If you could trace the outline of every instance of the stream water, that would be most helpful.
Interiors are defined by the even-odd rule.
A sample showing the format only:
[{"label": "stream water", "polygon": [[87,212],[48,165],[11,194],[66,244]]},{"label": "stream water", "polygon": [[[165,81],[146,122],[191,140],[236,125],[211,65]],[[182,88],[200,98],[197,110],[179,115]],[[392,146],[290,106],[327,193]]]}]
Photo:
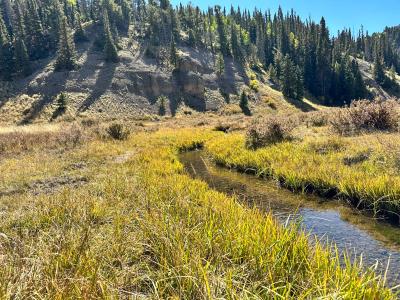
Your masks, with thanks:
[{"label": "stream water", "polygon": [[[383,273],[387,270],[387,286],[392,287],[400,285],[400,229],[387,224],[382,224],[376,220],[355,211],[345,204],[339,201],[330,201],[311,195],[300,195],[281,188],[274,182],[270,180],[260,179],[254,176],[231,171],[214,165],[203,151],[194,151],[181,154],[180,159],[186,170],[192,177],[200,179],[208,183],[211,188],[231,195],[235,195],[244,203],[250,206],[255,206],[263,210],[270,211],[280,222],[295,221],[300,222],[302,229],[317,237],[322,243],[335,243],[340,252],[347,251],[353,258],[362,256],[364,266],[369,267],[377,264],[377,272]],[[385,233],[390,233],[390,239],[385,237]]]}]

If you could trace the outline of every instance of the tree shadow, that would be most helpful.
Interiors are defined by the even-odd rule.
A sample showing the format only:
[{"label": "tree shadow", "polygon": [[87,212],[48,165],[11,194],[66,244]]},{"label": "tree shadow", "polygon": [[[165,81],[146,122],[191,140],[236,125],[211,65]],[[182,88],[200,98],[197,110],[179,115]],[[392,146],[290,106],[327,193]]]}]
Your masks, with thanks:
[{"label": "tree shadow", "polygon": [[69,76],[69,71],[63,71],[61,72],[53,72],[45,79],[45,83],[42,85],[47,87],[50,86],[47,90],[45,94],[40,98],[40,100],[33,104],[30,110],[26,115],[19,123],[21,125],[30,123],[38,116],[45,106],[51,103],[55,98],[59,94],[65,90],[65,86]]},{"label": "tree shadow", "polygon": [[286,101],[290,104],[291,104],[303,112],[309,112],[316,111],[316,108],[315,108],[309,104],[303,101],[290,98],[286,97],[284,97]]},{"label": "tree shadow", "polygon": [[173,97],[169,98],[169,108],[172,116],[175,116],[177,111],[177,110],[182,102],[184,102],[184,101],[181,96],[177,96],[179,97]]},{"label": "tree shadow", "polygon": [[104,63],[97,77],[95,85],[90,95],[85,99],[81,105],[78,110],[79,112],[83,112],[90,108],[93,104],[97,100],[105,93],[110,86],[112,82],[116,68],[118,64],[116,63]]},{"label": "tree shadow", "polygon": [[252,113],[250,109],[248,108],[250,107],[241,106],[242,111],[245,116],[252,116]]},{"label": "tree shadow", "polygon": [[200,112],[204,112],[206,109],[206,102],[204,98],[197,97],[193,96],[188,96],[190,97],[185,97],[184,100],[185,105],[195,110]]},{"label": "tree shadow", "polygon": [[237,83],[236,76],[237,73],[242,79],[245,85],[249,85],[249,79],[247,75],[243,66],[239,63],[235,62],[233,58],[229,57],[224,57],[224,74],[218,78],[218,84],[221,94],[224,98],[226,103],[229,103],[229,94],[233,94],[237,95],[239,92],[236,83]]}]

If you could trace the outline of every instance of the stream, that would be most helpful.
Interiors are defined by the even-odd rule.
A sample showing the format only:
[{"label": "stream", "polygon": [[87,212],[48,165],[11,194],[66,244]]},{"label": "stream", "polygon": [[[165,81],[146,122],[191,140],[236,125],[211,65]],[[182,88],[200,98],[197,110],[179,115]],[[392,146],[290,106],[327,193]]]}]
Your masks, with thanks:
[{"label": "stream", "polygon": [[[369,267],[377,264],[377,272],[382,274],[387,270],[387,286],[392,287],[400,285],[400,228],[385,224],[356,211],[341,201],[324,199],[313,195],[295,194],[278,186],[276,182],[271,180],[261,179],[254,176],[233,171],[214,165],[204,151],[193,151],[180,154],[180,160],[191,177],[205,181],[211,188],[230,195],[234,195],[242,202],[251,207],[255,206],[264,211],[270,211],[281,223],[292,222],[299,222],[303,230],[311,233],[311,237],[316,236],[321,243],[325,244],[334,242],[341,253],[346,251],[353,258],[362,256],[364,266]],[[390,233],[390,238],[385,237]]]}]

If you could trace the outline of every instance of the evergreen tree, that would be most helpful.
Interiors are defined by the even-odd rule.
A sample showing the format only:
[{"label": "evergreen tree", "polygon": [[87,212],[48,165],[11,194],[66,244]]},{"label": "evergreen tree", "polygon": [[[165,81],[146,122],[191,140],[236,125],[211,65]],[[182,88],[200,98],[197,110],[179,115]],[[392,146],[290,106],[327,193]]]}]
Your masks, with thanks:
[{"label": "evergreen tree", "polygon": [[42,24],[42,21],[39,14],[37,4],[34,0],[27,0],[27,11],[25,11],[27,25],[25,26],[27,35],[27,45],[29,52],[30,57],[33,59],[38,59],[46,57],[48,54],[48,40],[45,35],[45,31]]},{"label": "evergreen tree", "polygon": [[9,0],[3,0],[1,1],[0,2],[0,15],[2,15],[4,24],[6,27],[10,36],[14,35],[13,31],[13,27],[12,25],[14,17],[11,1]]},{"label": "evergreen tree", "polygon": [[217,71],[217,75],[221,77],[224,74],[225,70],[225,64],[224,59],[222,53],[219,52],[217,55],[216,66]]},{"label": "evergreen tree", "polygon": [[297,78],[296,77],[296,69],[292,61],[288,55],[286,55],[283,60],[283,68],[281,81],[282,83],[282,92],[285,97],[290,98],[296,98],[296,90],[297,88],[296,83]]},{"label": "evergreen tree", "polygon": [[245,115],[251,115],[251,113],[248,104],[248,97],[244,90],[242,92],[240,98],[240,100],[239,105]]},{"label": "evergreen tree", "polygon": [[23,39],[22,38],[18,36],[15,40],[15,54],[15,71],[18,73],[22,74],[23,76],[27,76],[31,74],[32,73],[31,64],[29,58],[28,52]]},{"label": "evergreen tree", "polygon": [[296,85],[295,90],[296,88],[295,94],[295,98],[298,100],[302,100],[304,97],[304,84],[303,75],[300,67],[298,66],[297,65],[296,72]]},{"label": "evergreen tree", "polygon": [[188,42],[189,46],[194,47],[196,46],[196,39],[194,33],[195,32],[191,29],[189,29],[188,34]]},{"label": "evergreen tree", "polygon": [[326,26],[325,20],[326,19],[322,18],[319,27],[318,37],[317,52],[317,74],[316,78],[317,82],[316,88],[317,95],[325,98],[329,95],[328,92],[330,90],[329,81],[331,77],[331,69],[330,41],[329,32]]},{"label": "evergreen tree", "polygon": [[221,52],[223,56],[227,56],[231,55],[229,46],[224,22],[223,17],[220,10],[220,6],[215,6],[215,14],[217,26],[218,36],[219,36],[220,52]]},{"label": "evergreen tree", "polygon": [[3,20],[1,13],[0,14],[0,79],[9,80],[10,80],[12,76],[13,64],[13,56],[12,45],[10,41],[10,38],[8,34],[8,31]]},{"label": "evergreen tree", "polygon": [[373,71],[373,75],[375,80],[378,84],[382,85],[385,83],[385,79],[386,77],[383,64],[382,59],[379,52],[377,50],[375,53],[374,66]]},{"label": "evergreen tree", "polygon": [[76,27],[74,35],[74,38],[75,42],[79,43],[80,42],[84,42],[88,40],[88,39],[83,29],[82,24],[81,18],[80,14],[77,14],[76,19]]},{"label": "evergreen tree", "polygon": [[353,87],[354,93],[353,91],[354,98],[352,99],[362,99],[366,97],[368,93],[364,82],[360,70],[358,63],[354,60],[352,62],[352,71],[354,80],[353,83]]},{"label": "evergreen tree", "polygon": [[236,25],[234,22],[232,22],[231,27],[231,43],[232,53],[235,60],[240,63],[243,63],[244,58],[238,36]]},{"label": "evergreen tree", "polygon": [[166,114],[166,102],[167,98],[165,96],[161,96],[158,98],[159,106],[159,112],[158,112],[160,116],[165,116]]},{"label": "evergreen tree", "polygon": [[172,35],[171,39],[170,50],[170,60],[171,64],[175,67],[177,66],[178,59],[178,55],[177,51],[174,37]]},{"label": "evergreen tree", "polygon": [[107,10],[103,10],[103,26],[105,42],[104,47],[105,60],[108,62],[118,62],[119,58],[118,57],[117,49],[114,43],[114,40],[110,29],[110,25]]},{"label": "evergreen tree", "polygon": [[56,61],[55,66],[55,70],[59,71],[60,70],[71,70],[76,67],[76,63],[75,58],[76,58],[75,47],[70,31],[67,24],[67,18],[61,13],[60,20],[60,26],[59,31],[60,35]]}]

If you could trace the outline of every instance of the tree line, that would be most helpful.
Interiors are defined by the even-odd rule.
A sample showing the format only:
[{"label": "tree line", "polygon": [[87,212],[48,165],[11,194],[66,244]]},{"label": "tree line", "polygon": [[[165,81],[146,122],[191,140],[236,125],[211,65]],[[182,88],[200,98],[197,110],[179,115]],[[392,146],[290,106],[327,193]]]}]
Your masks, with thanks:
[{"label": "tree line", "polygon": [[[274,15],[270,11],[252,10],[216,6],[203,10],[190,4],[173,7],[168,0],[52,0],[0,0],[0,77],[5,80],[29,75],[32,71],[32,62],[56,54],[56,70],[70,70],[76,67],[75,44],[87,40],[83,24],[92,23],[97,24],[101,29],[95,42],[96,47],[103,50],[105,61],[118,62],[119,36],[127,33],[129,28],[133,29],[132,37],[149,49],[169,48],[171,64],[177,65],[177,47],[184,45],[212,52],[215,57],[216,63],[222,74],[224,60],[229,57],[244,67],[263,70],[269,73],[270,79],[288,98],[302,99],[306,92],[326,105],[341,105],[355,99],[368,97],[368,91],[362,78],[358,64],[357,58],[371,62],[374,66],[373,74],[378,83],[385,87],[396,85],[392,77],[400,71],[399,47],[400,43],[400,27],[387,28],[381,33],[370,34],[362,29],[356,34],[347,29],[337,33],[333,38],[323,17],[319,23],[309,19],[303,21],[293,10],[285,14],[280,7]],[[389,69],[393,76],[386,76]]]}]

